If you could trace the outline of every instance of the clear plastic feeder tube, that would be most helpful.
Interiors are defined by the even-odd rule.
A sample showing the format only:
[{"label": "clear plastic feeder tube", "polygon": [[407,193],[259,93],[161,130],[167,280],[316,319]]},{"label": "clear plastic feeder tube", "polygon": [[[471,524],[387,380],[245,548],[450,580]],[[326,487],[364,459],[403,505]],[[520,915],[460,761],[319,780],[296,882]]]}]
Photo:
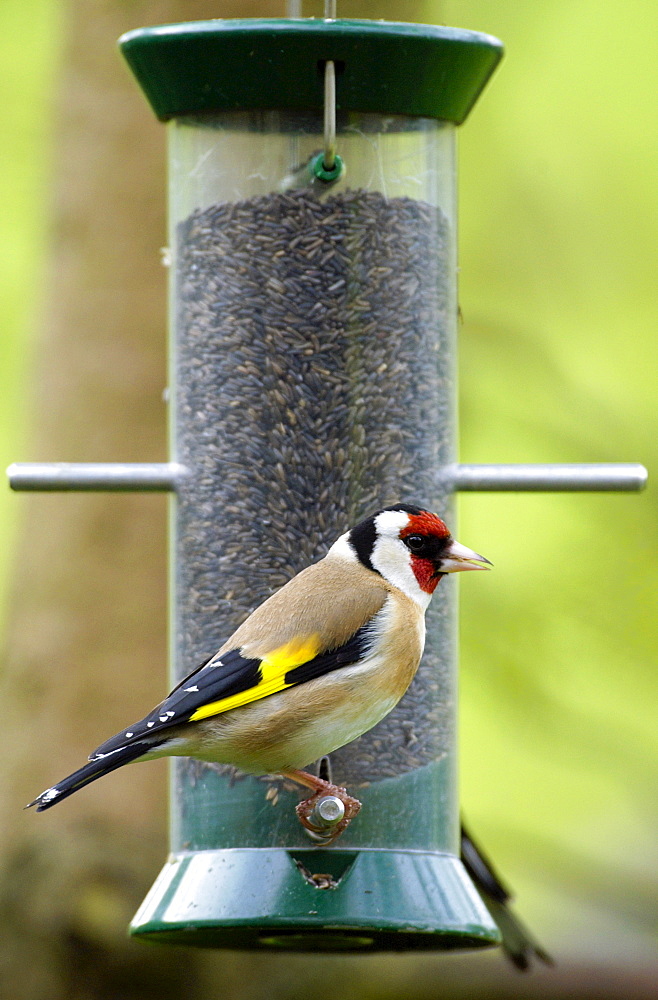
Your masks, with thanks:
[{"label": "clear plastic feeder tube", "polygon": [[[335,182],[318,181],[312,167],[323,146],[323,115],[257,111],[178,118],[169,124],[170,167],[173,432],[176,459],[191,471],[178,493],[175,535],[175,681],[212,653],[254,607],[306,565],[322,557],[335,538],[366,515],[399,500],[423,505],[454,522],[450,496],[437,489],[438,471],[455,459],[455,238],[454,125],[427,118],[351,113],[338,117],[337,148],[344,170]],[[390,716],[356,742],[332,755],[333,780],[363,797],[365,809],[341,838],[341,846],[409,847],[457,852],[454,713],[455,625],[453,580],[443,579],[428,613],[427,645],[422,665],[408,694]],[[177,767],[178,780],[195,786],[183,796],[184,814],[175,820],[176,843],[200,847],[306,845],[308,841],[292,810],[297,794],[263,779],[237,778],[231,771],[182,760]],[[235,824],[235,810],[244,799],[249,813],[265,807],[276,822]],[[381,823],[380,795],[386,795],[386,823]],[[231,799],[226,809],[216,808],[217,799]]]}]

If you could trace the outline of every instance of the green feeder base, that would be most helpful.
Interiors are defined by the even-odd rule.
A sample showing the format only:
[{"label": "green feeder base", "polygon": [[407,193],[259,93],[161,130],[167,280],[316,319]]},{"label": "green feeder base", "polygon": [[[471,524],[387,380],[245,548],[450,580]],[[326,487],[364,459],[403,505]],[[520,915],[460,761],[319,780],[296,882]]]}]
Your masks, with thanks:
[{"label": "green feeder base", "polygon": [[145,941],[216,948],[360,952],[481,948],[500,943],[500,935],[459,860],[452,855],[398,850],[274,849],[252,848],[197,851],[171,856],[131,924],[131,934]]}]

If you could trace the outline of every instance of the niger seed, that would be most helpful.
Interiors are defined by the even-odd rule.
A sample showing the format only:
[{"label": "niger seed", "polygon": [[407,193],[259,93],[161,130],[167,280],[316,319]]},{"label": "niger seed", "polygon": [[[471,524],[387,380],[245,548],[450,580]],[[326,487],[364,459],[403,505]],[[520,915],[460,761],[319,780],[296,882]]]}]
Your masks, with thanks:
[{"label": "niger seed", "polygon": [[[398,500],[420,503],[451,519],[449,496],[436,488],[436,471],[452,460],[452,335],[454,316],[448,222],[437,207],[407,198],[391,198],[362,189],[318,196],[301,188],[197,210],[179,225],[177,237],[177,370],[176,431],[177,459],[193,471],[180,489],[177,515],[177,658],[181,676],[213,652],[249,613],[277,587],[324,553],[336,537],[367,514]],[[454,753],[452,668],[454,634],[452,584],[444,579],[428,611],[426,651],[419,672],[399,706],[371,732],[332,755],[333,781],[353,787],[405,773]],[[204,765],[182,760],[179,766],[195,776]]]}]

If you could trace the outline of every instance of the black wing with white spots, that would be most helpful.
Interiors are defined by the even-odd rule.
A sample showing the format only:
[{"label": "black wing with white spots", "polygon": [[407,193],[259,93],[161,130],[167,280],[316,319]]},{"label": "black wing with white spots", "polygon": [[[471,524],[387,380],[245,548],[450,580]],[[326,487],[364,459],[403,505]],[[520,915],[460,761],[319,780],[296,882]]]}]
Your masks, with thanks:
[{"label": "black wing with white spots", "polygon": [[372,629],[367,625],[360,628],[343,646],[312,655],[311,644],[301,645],[299,655],[289,655],[288,650],[276,649],[269,659],[244,658],[236,649],[214,656],[197,668],[174,689],[166,699],[141,721],[102,744],[83,767],[40,794],[29,806],[35,806],[39,812],[49,808],[98,778],[124,765],[156,753],[168,742],[173,727],[213,716],[295,685],[310,681],[326,673],[359,661],[367,651],[372,641]]},{"label": "black wing with white spots", "polygon": [[203,706],[235,696],[256,686],[259,680],[261,660],[243,657],[238,650],[232,650],[220,656],[216,654],[197,668],[176,686],[163,702],[158,705],[144,718],[126,730],[117,734],[99,746],[90,756],[90,760],[109,753],[121,746],[152,736],[163,730],[188,721]]},{"label": "black wing with white spots", "polygon": [[198,721],[314,679],[332,671],[355,663],[361,659],[372,641],[372,629],[369,624],[360,628],[343,646],[306,658],[302,656],[292,665],[288,659],[285,666],[277,666],[257,658],[245,658],[235,649],[216,655],[195,670],[171,692],[166,699],[142,720],[108,740],[96,749],[89,759],[92,760],[138,741],[147,740],[178,724]]}]

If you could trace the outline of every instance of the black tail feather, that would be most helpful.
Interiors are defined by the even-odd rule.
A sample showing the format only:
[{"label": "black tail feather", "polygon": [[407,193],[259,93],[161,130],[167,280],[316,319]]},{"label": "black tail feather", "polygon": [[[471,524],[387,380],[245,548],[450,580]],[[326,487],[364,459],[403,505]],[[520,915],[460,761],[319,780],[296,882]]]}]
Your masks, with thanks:
[{"label": "black tail feather", "polygon": [[76,771],[39,795],[36,799],[29,803],[25,808],[36,806],[38,813],[51,807],[98,778],[153,751],[159,744],[139,742],[127,745],[107,755],[93,759]]},{"label": "black tail feather", "polygon": [[533,960],[538,960],[549,966],[554,964],[553,960],[511,908],[508,903],[503,904],[495,900],[488,898],[482,893],[482,897],[502,935],[502,948],[507,957],[518,970],[525,971],[531,967]]},{"label": "black tail feather", "polygon": [[461,858],[479,893],[501,933],[503,950],[512,963],[520,970],[528,970],[533,959],[537,959],[548,965],[554,964],[550,955],[546,952],[509,906],[512,896],[488,858],[474,841],[462,824],[461,833]]}]

